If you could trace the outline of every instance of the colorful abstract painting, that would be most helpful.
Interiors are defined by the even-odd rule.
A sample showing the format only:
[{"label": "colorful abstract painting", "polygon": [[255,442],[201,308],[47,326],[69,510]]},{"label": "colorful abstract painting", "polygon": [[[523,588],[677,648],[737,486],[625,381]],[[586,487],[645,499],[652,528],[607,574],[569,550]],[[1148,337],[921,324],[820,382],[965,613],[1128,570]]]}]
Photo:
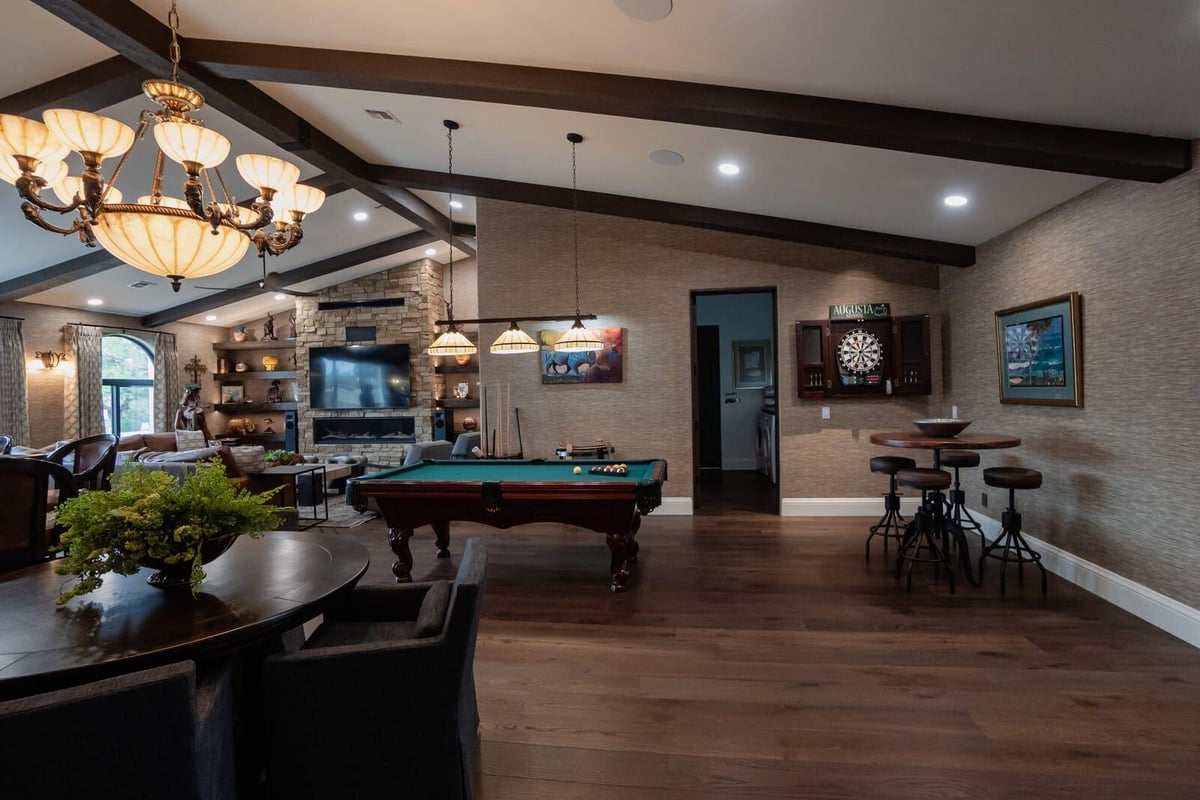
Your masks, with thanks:
[{"label": "colorful abstract painting", "polygon": [[554,344],[566,330],[539,330],[538,338],[541,348],[542,384],[623,383],[623,363],[624,357],[623,328],[591,328],[604,343],[603,350],[580,353],[560,353],[554,351]]}]

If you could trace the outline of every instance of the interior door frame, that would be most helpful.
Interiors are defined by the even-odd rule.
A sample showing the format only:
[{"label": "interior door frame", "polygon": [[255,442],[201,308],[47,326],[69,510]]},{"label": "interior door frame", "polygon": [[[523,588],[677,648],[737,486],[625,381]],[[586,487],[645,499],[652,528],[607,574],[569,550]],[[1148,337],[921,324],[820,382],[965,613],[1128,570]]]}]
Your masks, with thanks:
[{"label": "interior door frame", "polygon": [[774,451],[776,482],[776,514],[780,513],[782,490],[780,449],[779,445],[783,406],[779,401],[779,393],[781,367],[779,358],[781,337],[779,326],[779,295],[777,286],[757,286],[708,289],[694,289],[690,291],[689,304],[691,382],[692,428],[692,495],[694,508],[699,508],[699,378],[697,360],[697,324],[696,301],[699,296],[748,294],[760,293],[769,294],[772,299],[772,341],[773,373],[776,390],[776,444]]}]

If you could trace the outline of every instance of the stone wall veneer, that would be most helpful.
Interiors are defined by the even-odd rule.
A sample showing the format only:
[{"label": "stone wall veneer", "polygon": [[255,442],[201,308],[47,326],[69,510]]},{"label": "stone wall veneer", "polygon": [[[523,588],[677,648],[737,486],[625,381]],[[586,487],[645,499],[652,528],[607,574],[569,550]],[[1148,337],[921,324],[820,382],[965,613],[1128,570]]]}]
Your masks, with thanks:
[{"label": "stone wall veneer", "polygon": [[[314,445],[313,417],[414,416],[417,441],[424,441],[432,438],[432,413],[436,399],[442,396],[445,381],[434,372],[434,359],[425,352],[433,340],[434,321],[440,317],[443,306],[443,267],[435,261],[423,259],[322,290],[316,298],[298,298],[296,343],[299,447],[302,452],[333,455],[349,452],[368,456],[371,465],[397,465],[403,461],[408,445],[378,443],[359,445]],[[376,326],[376,344],[408,344],[410,349],[411,405],[410,409],[331,410],[311,409],[309,387],[309,348],[345,344],[346,326]],[[357,301],[403,297],[405,305],[391,308],[370,308],[317,311],[321,301]]]}]

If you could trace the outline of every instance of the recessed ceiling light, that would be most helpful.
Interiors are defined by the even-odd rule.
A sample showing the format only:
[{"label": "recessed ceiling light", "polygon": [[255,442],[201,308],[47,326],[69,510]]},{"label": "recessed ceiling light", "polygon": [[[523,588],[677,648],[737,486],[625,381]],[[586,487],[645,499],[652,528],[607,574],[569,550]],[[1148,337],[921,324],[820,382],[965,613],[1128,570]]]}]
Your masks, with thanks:
[{"label": "recessed ceiling light", "polygon": [[667,149],[658,149],[649,153],[649,159],[653,162],[657,164],[669,166],[677,166],[684,163],[684,158],[680,153]]},{"label": "recessed ceiling light", "polygon": [[457,200],[451,200],[449,203],[450,208],[459,209],[463,208],[462,202]]},{"label": "recessed ceiling light", "polygon": [[353,213],[353,217],[354,221],[361,222],[365,222],[369,216],[367,212],[359,210]]},{"label": "recessed ceiling light", "polygon": [[718,165],[718,170],[721,174],[729,176],[738,175],[741,170],[739,165],[731,162],[725,162]]},{"label": "recessed ceiling light", "polygon": [[672,0],[615,0],[616,7],[623,13],[633,19],[641,21],[658,21],[664,19],[671,13],[673,6]]},{"label": "recessed ceiling light", "polygon": [[437,249],[430,247],[432,248],[427,248],[424,252],[426,256],[433,256],[437,254]]},{"label": "recessed ceiling light", "polygon": [[273,298],[277,301],[281,301],[286,299],[287,295],[283,293],[276,293]]},{"label": "recessed ceiling light", "polygon": [[219,318],[214,314],[210,314],[205,316],[205,320],[210,322],[215,321]]},{"label": "recessed ceiling light", "polygon": [[944,196],[943,202],[946,206],[953,207],[959,207],[966,206],[969,201],[967,196],[956,194]]},{"label": "recessed ceiling light", "polygon": [[88,306],[99,306],[103,305],[103,300],[99,298],[91,298],[86,301]]}]

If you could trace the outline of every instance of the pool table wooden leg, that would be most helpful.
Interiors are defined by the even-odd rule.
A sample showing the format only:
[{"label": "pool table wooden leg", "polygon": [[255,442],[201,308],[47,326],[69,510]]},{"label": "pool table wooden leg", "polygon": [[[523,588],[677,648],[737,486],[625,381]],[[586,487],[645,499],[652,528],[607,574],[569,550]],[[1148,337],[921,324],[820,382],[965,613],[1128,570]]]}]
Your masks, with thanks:
[{"label": "pool table wooden leg", "polygon": [[642,515],[635,511],[631,523],[630,530],[627,537],[627,544],[628,554],[627,563],[631,565],[638,563],[638,554],[640,547],[635,538],[640,528]]},{"label": "pool table wooden leg", "polygon": [[610,569],[612,574],[611,591],[616,592],[623,592],[628,588],[629,570],[629,538],[625,532],[607,534],[606,541],[611,552]]},{"label": "pool table wooden leg", "polygon": [[435,522],[431,524],[435,533],[438,558],[450,558],[449,543],[450,526],[449,522]]},{"label": "pool table wooden leg", "polygon": [[413,535],[413,529],[406,529],[388,528],[388,542],[397,559],[391,567],[397,583],[405,583],[412,582],[411,572],[413,564],[413,559],[409,545],[409,541]]}]

